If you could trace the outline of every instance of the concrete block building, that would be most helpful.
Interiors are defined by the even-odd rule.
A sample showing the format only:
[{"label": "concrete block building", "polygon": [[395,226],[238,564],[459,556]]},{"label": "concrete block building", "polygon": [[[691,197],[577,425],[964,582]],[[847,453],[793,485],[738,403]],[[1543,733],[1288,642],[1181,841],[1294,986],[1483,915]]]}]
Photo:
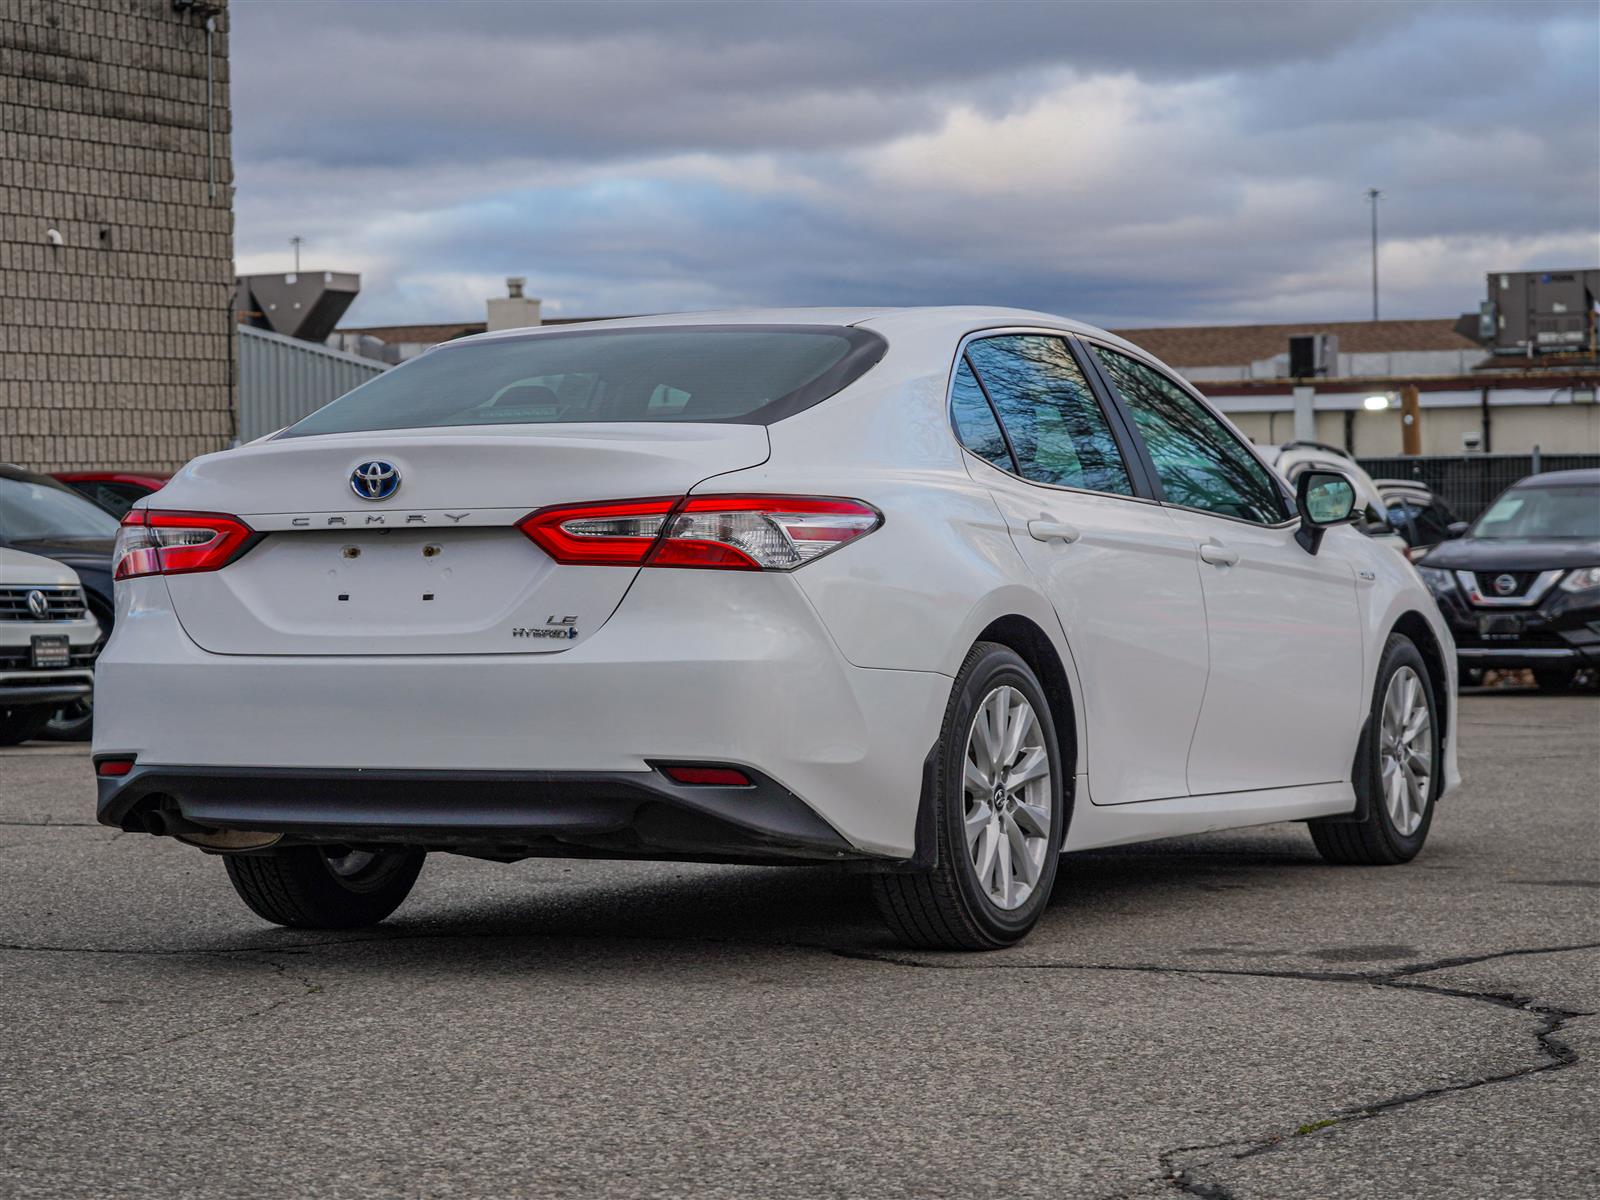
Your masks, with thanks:
[{"label": "concrete block building", "polygon": [[0,0],[0,459],[40,470],[109,467],[173,469],[195,455],[225,447],[233,437],[234,292],[226,0]]}]

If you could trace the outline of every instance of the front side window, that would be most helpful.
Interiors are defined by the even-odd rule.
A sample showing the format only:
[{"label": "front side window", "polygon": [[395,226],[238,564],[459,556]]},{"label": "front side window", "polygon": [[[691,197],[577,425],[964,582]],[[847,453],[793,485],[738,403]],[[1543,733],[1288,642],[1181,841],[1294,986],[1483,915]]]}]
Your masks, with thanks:
[{"label": "front side window", "polygon": [[1177,383],[1142,362],[1112,350],[1096,346],[1097,357],[1130,412],[1148,450],[1168,503],[1262,524],[1276,524],[1287,517],[1280,489],[1267,468],[1251,455],[1225,425]]},{"label": "front side window", "polygon": [[518,424],[617,422],[727,422],[766,424],[815,404],[850,384],[879,360],[887,344],[874,333],[844,326],[666,326],[662,327],[559,332],[444,345],[376,377],[279,434],[283,437],[407,428]]},{"label": "front side window", "polygon": [[1000,417],[1011,444],[1020,474],[1031,481],[1058,486],[1132,496],[1132,483],[1107,418],[1064,339],[1042,335],[1006,335],[972,341],[965,353]]}]

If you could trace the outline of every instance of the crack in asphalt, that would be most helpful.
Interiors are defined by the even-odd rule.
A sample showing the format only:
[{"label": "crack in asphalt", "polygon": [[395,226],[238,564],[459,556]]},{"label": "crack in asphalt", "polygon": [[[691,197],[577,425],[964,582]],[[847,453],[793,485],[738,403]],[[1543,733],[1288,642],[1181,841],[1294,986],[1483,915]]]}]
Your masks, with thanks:
[{"label": "crack in asphalt", "polygon": [[1215,1150],[1229,1150],[1228,1158],[1235,1162],[1297,1144],[1296,1138],[1350,1122],[1370,1119],[1411,1104],[1576,1065],[1579,1055],[1556,1036],[1568,1021],[1597,1014],[1542,1005],[1519,994],[1447,987],[1415,981],[1414,976],[1507,958],[1598,949],[1600,941],[1545,947],[1520,947],[1484,954],[1452,956],[1373,972],[1258,970],[1231,968],[1171,967],[1155,964],[978,963],[967,966],[906,958],[869,951],[832,950],[838,956],[896,966],[949,971],[981,970],[1061,970],[1116,971],[1193,976],[1228,976],[1361,985],[1486,1003],[1542,1018],[1533,1034],[1547,1060],[1500,1074],[1398,1095],[1338,1110],[1306,1132],[1275,1132],[1256,1138],[1174,1147],[1159,1153],[1160,1181],[1186,1194],[1216,1200],[1233,1200],[1223,1185],[1198,1179],[1191,1172],[1211,1167],[1217,1159],[1183,1162],[1184,1156]]}]

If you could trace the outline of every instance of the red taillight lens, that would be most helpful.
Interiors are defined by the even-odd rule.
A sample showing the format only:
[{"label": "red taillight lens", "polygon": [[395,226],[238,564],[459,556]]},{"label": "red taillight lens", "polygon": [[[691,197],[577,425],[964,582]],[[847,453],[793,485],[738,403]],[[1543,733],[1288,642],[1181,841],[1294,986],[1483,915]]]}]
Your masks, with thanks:
[{"label": "red taillight lens", "polygon": [[130,773],[134,765],[134,759],[123,758],[119,759],[106,759],[99,762],[97,766],[97,774],[102,777],[121,777]]},{"label": "red taillight lens", "polygon": [[680,500],[669,497],[551,507],[534,512],[517,524],[520,529],[556,561],[565,564],[641,566],[660,533],[668,516]]},{"label": "red taillight lens", "polygon": [[744,772],[732,768],[709,766],[668,766],[661,769],[666,775],[677,783],[694,786],[711,786],[744,787],[752,786],[752,781]]},{"label": "red taillight lens", "polygon": [[860,501],[840,498],[755,495],[649,499],[560,506],[537,511],[519,523],[519,528],[558,562],[572,564],[705,568],[732,570],[791,570],[877,528],[883,521],[881,512]]},{"label": "red taillight lens", "polygon": [[254,531],[238,518],[221,514],[133,509],[124,517],[113,554],[115,580],[158,574],[175,574],[217,570],[235,559],[255,537]]}]

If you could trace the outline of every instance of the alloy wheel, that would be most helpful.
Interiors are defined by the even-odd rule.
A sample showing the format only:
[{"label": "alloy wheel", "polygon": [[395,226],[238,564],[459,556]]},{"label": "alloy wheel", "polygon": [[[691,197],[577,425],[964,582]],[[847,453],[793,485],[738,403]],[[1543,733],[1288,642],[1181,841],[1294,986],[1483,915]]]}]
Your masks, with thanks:
[{"label": "alloy wheel", "polygon": [[1380,771],[1383,796],[1392,823],[1397,833],[1404,837],[1412,836],[1423,821],[1431,793],[1433,762],[1432,725],[1425,684],[1411,666],[1401,666],[1390,679],[1382,705],[1380,729]]},{"label": "alloy wheel", "polygon": [[1022,692],[1010,685],[992,689],[977,707],[967,738],[964,763],[965,835],[968,855],[978,883],[993,904],[1007,911],[1026,903],[1041,877],[1051,837],[1051,770],[1043,733],[1033,706]]}]

